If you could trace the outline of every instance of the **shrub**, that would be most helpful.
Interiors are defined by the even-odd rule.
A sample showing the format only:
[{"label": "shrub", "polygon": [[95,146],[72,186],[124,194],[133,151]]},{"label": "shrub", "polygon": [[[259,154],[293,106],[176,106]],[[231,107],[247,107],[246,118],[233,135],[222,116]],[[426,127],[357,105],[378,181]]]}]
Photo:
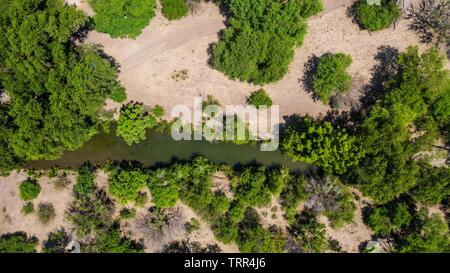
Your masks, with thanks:
[{"label": "shrub", "polygon": [[213,47],[212,60],[214,68],[221,71],[231,78],[260,84],[272,82],[279,80],[288,72],[288,66],[294,57],[294,48],[302,44],[303,38],[307,31],[307,26],[304,18],[316,14],[323,9],[320,0],[295,1],[259,0],[240,0],[238,1],[225,1],[230,15],[228,28],[224,32],[220,41]]},{"label": "shrub", "polygon": [[437,214],[432,214],[429,218],[427,210],[423,210],[418,212],[418,220],[416,224],[417,228],[412,232],[406,236],[404,240],[400,244],[399,251],[409,253],[448,253],[450,250],[450,235],[448,225],[442,217]]},{"label": "shrub", "polygon": [[59,191],[64,189],[68,187],[69,186],[71,182],[69,178],[68,177],[66,172],[64,172],[60,175],[58,175],[54,181],[54,184],[55,190]]},{"label": "shrub", "polygon": [[43,246],[43,252],[46,253],[64,253],[66,252],[66,248],[69,243],[71,239],[70,235],[63,229],[49,233],[48,238],[44,243]]},{"label": "shrub", "polygon": [[187,0],[161,0],[162,8],[162,12],[165,17],[170,20],[174,20],[179,19],[187,15],[189,11],[189,7],[186,1]]},{"label": "shrub", "polygon": [[[174,207],[179,198],[180,184],[176,177],[177,173],[175,169],[176,166],[170,169],[159,169],[149,174],[148,186],[152,195],[152,201],[157,207],[164,208]],[[182,172],[178,175],[184,175]],[[178,170],[182,171],[182,167]]]},{"label": "shrub", "polygon": [[78,171],[78,175],[76,179],[76,183],[73,190],[76,196],[85,196],[94,193],[95,188],[95,184],[94,179],[95,179],[93,167],[88,163],[85,163]]},{"label": "shrub", "polygon": [[101,232],[97,233],[94,244],[87,246],[83,248],[83,252],[90,253],[140,253],[144,252],[143,245],[126,237],[122,237],[122,233],[120,229],[120,225],[118,223],[114,223],[108,230]]},{"label": "shrub", "polygon": [[134,38],[140,35],[143,29],[148,25],[150,21],[155,15],[156,1],[154,0],[89,0],[89,3],[95,12],[94,21],[95,29],[100,32],[108,33],[112,38]]},{"label": "shrub", "polygon": [[271,200],[271,196],[270,191],[267,190],[267,178],[264,167],[260,167],[258,168],[248,168],[242,172],[239,178],[238,184],[233,190],[235,193],[235,200],[239,201],[246,205],[253,206],[259,206],[269,204]]},{"label": "shrub", "polygon": [[417,184],[411,191],[411,195],[414,200],[420,203],[427,205],[437,205],[450,196],[450,170],[446,168],[438,168],[431,166],[423,166],[420,171],[418,179]]},{"label": "shrub", "polygon": [[190,234],[196,231],[200,230],[200,222],[195,218],[191,218],[191,220],[190,221],[185,223],[184,226],[187,233],[188,234]]},{"label": "shrub", "polygon": [[259,226],[258,227],[245,230],[239,241],[239,248],[241,253],[283,253],[286,243],[281,231],[277,230],[275,227],[270,230],[266,229]]},{"label": "shrub", "polygon": [[356,3],[355,10],[355,14],[358,21],[362,27],[370,31],[377,31],[382,29],[387,28],[395,21],[399,18],[400,14],[399,8],[396,0],[381,0],[381,5],[370,4],[365,0],[360,0]]},{"label": "shrub", "polygon": [[81,237],[91,234],[99,230],[104,230],[110,227],[112,220],[112,215],[114,211],[114,206],[110,200],[107,197],[105,192],[99,191],[92,195],[87,196],[75,199],[66,213],[67,220],[71,222],[77,235]]},{"label": "shrub", "polygon": [[422,0],[417,8],[411,8],[409,17],[412,18],[411,28],[417,32],[423,42],[429,43],[434,42],[438,46],[442,45],[447,46],[447,51],[450,45],[448,41],[450,40],[450,24],[446,23],[450,12],[450,2],[447,0]]},{"label": "shrub", "polygon": [[40,203],[38,206],[37,214],[39,219],[41,223],[46,224],[47,224],[52,221],[55,217],[56,215],[54,207],[52,203]]},{"label": "shrub", "polygon": [[32,253],[36,252],[36,246],[39,240],[35,237],[28,237],[27,233],[21,232],[12,233],[4,234],[0,236],[0,253]]},{"label": "shrub", "polygon": [[20,195],[21,199],[25,201],[29,201],[35,199],[39,194],[41,190],[41,188],[37,180],[31,179],[33,178],[28,178],[27,180],[23,181],[20,185],[19,189],[20,191]]},{"label": "shrub", "polygon": [[148,179],[148,174],[144,173],[141,169],[137,168],[128,170],[122,169],[118,170],[111,174],[109,180],[109,191],[113,196],[117,198],[118,202],[122,204],[125,204],[129,202],[135,201],[138,196],[140,192],[145,186]]},{"label": "shrub", "polygon": [[33,203],[29,202],[27,202],[22,208],[21,212],[25,215],[28,215],[34,212],[34,207]]},{"label": "shrub", "polygon": [[155,117],[145,112],[143,104],[131,103],[122,107],[120,115],[118,122],[118,126],[116,132],[117,136],[122,137],[128,145],[132,145],[138,143],[142,140],[145,140],[146,138],[147,129],[151,128],[157,125],[157,121]]},{"label": "shrub", "polygon": [[351,76],[346,72],[347,68],[351,65],[352,59],[350,55],[341,54],[340,52],[336,54],[326,54],[320,58],[316,73],[313,79],[313,86],[315,91],[320,99],[325,103],[329,103],[330,96],[334,95],[336,92],[341,93],[348,92],[351,80]]},{"label": "shrub", "polygon": [[268,108],[272,106],[273,104],[272,100],[266,92],[265,90],[261,89],[260,90],[253,92],[247,100],[247,103],[254,106],[254,107],[258,109],[261,106],[267,106]]},{"label": "shrub", "polygon": [[112,90],[110,97],[114,102],[120,103],[124,102],[127,98],[127,95],[125,89],[121,87],[117,87]]},{"label": "shrub", "polygon": [[191,242],[188,240],[181,240],[179,241],[174,241],[164,245],[164,246],[161,252],[164,253],[221,253],[222,251],[218,245],[216,244],[209,244],[204,247],[198,242]]},{"label": "shrub", "polygon": [[295,215],[296,217],[298,207],[301,201],[308,200],[309,194],[306,190],[306,178],[302,175],[297,175],[297,176],[287,181],[286,185],[281,194],[281,203],[285,212],[284,216],[289,224],[293,224],[295,220]]},{"label": "shrub", "polygon": [[124,208],[120,210],[120,217],[123,219],[131,219],[135,217],[136,215],[136,209],[132,208]]},{"label": "shrub", "polygon": [[397,233],[410,224],[412,217],[408,210],[407,206],[403,203],[399,203],[392,206],[388,206],[378,207],[374,208],[369,217],[367,223],[378,236],[388,236],[393,233]]},{"label": "shrub", "polygon": [[148,203],[149,199],[147,192],[139,192],[135,200],[135,205],[139,207],[146,207],[144,206]]},{"label": "shrub", "polygon": [[292,235],[295,242],[297,244],[306,252],[317,253],[322,252],[328,248],[328,241],[326,236],[326,232],[325,225],[318,222],[315,215],[309,211],[304,211],[303,213],[296,216],[296,220],[294,224],[289,227],[289,233]]}]

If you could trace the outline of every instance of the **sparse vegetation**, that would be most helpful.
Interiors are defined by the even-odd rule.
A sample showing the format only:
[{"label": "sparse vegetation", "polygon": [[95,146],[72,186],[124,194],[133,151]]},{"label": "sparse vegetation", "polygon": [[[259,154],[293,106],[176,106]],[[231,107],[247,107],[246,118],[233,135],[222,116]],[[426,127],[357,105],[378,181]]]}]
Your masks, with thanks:
[{"label": "sparse vegetation", "polygon": [[40,203],[39,202],[37,211],[38,219],[39,219],[41,223],[45,225],[50,223],[55,217],[56,216],[55,209],[52,203],[46,202],[44,203]]}]

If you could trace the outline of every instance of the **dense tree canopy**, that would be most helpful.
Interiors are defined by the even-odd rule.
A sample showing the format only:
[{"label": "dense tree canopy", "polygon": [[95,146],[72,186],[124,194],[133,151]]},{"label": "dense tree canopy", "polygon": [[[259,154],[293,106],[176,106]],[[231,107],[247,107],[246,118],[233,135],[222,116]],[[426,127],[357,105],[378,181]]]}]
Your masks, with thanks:
[{"label": "dense tree canopy", "polygon": [[117,72],[108,61],[103,59],[96,48],[92,46],[74,46],[72,36],[86,24],[87,19],[83,12],[64,5],[61,0],[19,0],[11,2],[5,12],[0,14],[0,81],[11,99],[5,110],[1,110],[0,125],[8,130],[2,131],[0,136],[7,139],[6,144],[4,139],[0,140],[0,152],[7,155],[8,161],[14,162],[16,157],[30,160],[56,158],[65,150],[73,150],[80,147],[98,131],[101,122],[98,113],[104,102],[113,90],[122,88],[117,81]]},{"label": "dense tree canopy", "polygon": [[298,128],[290,127],[287,129],[282,140],[282,149],[284,153],[295,161],[302,161],[320,166],[326,170],[338,174],[344,174],[349,167],[358,164],[359,159],[364,155],[364,152],[357,143],[356,137],[348,135],[345,130],[337,130],[328,122],[315,121],[309,118],[303,118]]},{"label": "dense tree canopy", "polygon": [[287,72],[289,63],[293,60],[295,46],[300,46],[307,31],[305,18],[316,14],[322,10],[321,0],[297,0],[289,1],[267,0],[227,0],[223,2],[228,8],[230,12],[229,26],[224,32],[221,40],[213,48],[213,66],[231,78],[261,84],[276,81],[282,78]]},{"label": "dense tree canopy", "polygon": [[155,15],[156,1],[154,0],[89,0],[89,3],[95,12],[94,20],[95,28],[98,31],[108,33],[111,37],[115,38],[119,37],[124,38],[134,38],[140,35],[143,29],[148,25],[150,21]]},{"label": "dense tree canopy", "polygon": [[135,103],[131,103],[124,106],[121,110],[120,116],[118,122],[118,126],[116,132],[117,135],[123,137],[129,146],[130,145],[138,143],[146,138],[147,129],[151,128],[157,125],[157,119],[153,115],[146,112],[143,105]]},{"label": "dense tree canopy", "polygon": [[179,19],[185,16],[186,16],[189,11],[189,7],[186,1],[187,0],[161,0],[162,8],[162,12],[165,17],[170,20],[174,20]]},{"label": "dense tree canopy", "polygon": [[416,186],[419,171],[419,167],[414,157],[418,152],[430,148],[434,142],[440,130],[444,135],[449,121],[450,108],[446,106],[450,99],[450,79],[449,72],[443,69],[443,58],[434,48],[421,55],[416,47],[410,47],[398,57],[399,71],[390,82],[386,88],[386,95],[379,101],[375,105],[363,121],[360,133],[362,140],[361,145],[365,147],[366,157],[353,172],[352,181],[357,183],[365,195],[372,197],[378,202],[387,202]]}]

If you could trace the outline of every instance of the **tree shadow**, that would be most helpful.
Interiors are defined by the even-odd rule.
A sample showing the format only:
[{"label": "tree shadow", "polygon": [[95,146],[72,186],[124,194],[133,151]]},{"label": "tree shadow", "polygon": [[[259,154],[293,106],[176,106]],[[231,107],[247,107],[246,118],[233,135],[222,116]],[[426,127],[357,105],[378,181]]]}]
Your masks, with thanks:
[{"label": "tree shadow", "polygon": [[120,67],[121,69],[120,63],[112,56],[108,54],[104,51],[104,49],[103,45],[99,44],[95,44],[96,49],[101,58],[102,58],[108,61],[112,67],[114,67],[117,71],[119,73],[121,72]]},{"label": "tree shadow", "polygon": [[371,109],[374,104],[386,94],[387,89],[387,85],[392,78],[397,74],[399,67],[397,62],[399,54],[399,50],[395,48],[388,46],[382,46],[378,48],[378,51],[375,56],[375,60],[379,63],[372,69],[373,74],[372,78],[369,84],[363,87],[363,95],[360,100],[361,106],[361,111],[364,112]]},{"label": "tree shadow", "polygon": [[[314,101],[316,102],[320,99],[314,89],[314,75],[316,74],[320,59],[317,55],[312,55],[305,64],[304,67],[304,75],[302,80],[306,92],[310,94]],[[322,56],[324,56],[330,53],[327,53]]]}]

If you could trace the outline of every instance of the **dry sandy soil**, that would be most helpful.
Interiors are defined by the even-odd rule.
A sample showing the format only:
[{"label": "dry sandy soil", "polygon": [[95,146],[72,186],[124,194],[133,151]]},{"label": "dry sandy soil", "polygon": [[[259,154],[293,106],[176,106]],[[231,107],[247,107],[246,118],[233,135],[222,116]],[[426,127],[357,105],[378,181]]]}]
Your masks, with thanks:
[{"label": "dry sandy soil", "polygon": [[[211,3],[204,3],[200,12],[177,21],[169,22],[159,12],[149,25],[137,39],[112,39],[106,34],[91,31],[86,42],[98,43],[104,46],[104,50],[118,61],[121,66],[120,80],[126,88],[129,101],[138,101],[151,106],[158,104],[168,110],[168,116],[173,106],[180,104],[188,105],[192,108],[194,96],[203,96],[212,95],[220,101],[222,105],[245,105],[247,96],[260,87],[228,79],[225,75],[208,66],[208,46],[218,41],[218,33],[225,28],[224,22],[225,18],[220,14],[217,6]],[[319,56],[328,52],[343,52],[352,55],[354,61],[349,71],[354,80],[352,93],[359,94],[359,89],[370,81],[373,67],[376,63],[374,57],[381,46],[389,46],[402,50],[411,45],[417,45],[423,50],[427,46],[420,44],[416,35],[409,30],[407,21],[401,20],[395,27],[375,33],[360,30],[346,14],[347,6],[354,1],[349,0],[325,1],[326,10],[318,16],[308,21],[309,32],[302,47],[296,50],[295,58],[290,67],[289,72],[281,81],[264,86],[276,104],[280,106],[281,116],[295,114],[319,116],[327,112],[329,107],[313,100],[303,86],[304,67],[310,57]],[[172,79],[173,72],[185,69],[188,71],[188,79],[177,81]],[[109,102],[108,109],[119,106]]]}]

